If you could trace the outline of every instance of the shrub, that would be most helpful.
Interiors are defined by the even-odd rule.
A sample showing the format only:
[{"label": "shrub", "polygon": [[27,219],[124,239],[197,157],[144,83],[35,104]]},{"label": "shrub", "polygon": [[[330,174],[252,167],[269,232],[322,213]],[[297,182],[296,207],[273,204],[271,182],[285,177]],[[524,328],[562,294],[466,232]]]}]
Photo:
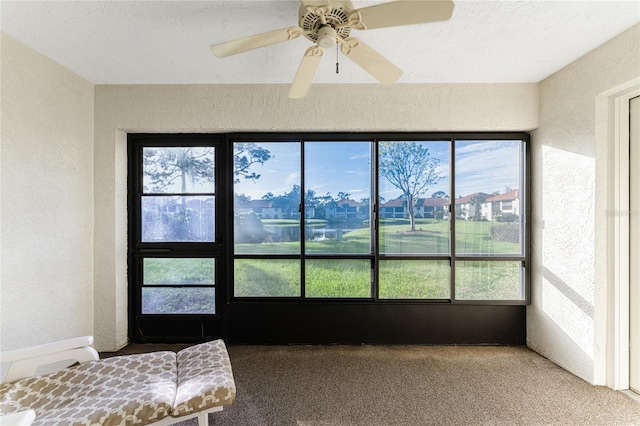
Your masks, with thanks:
[{"label": "shrub", "polygon": [[260,243],[266,240],[269,234],[269,232],[265,229],[261,219],[255,212],[249,212],[251,213],[240,215],[236,215],[234,219],[235,223],[235,243]]},{"label": "shrub", "polygon": [[519,218],[517,214],[510,213],[506,213],[496,217],[496,221],[499,222],[509,223],[516,222],[520,219]]},{"label": "shrub", "polygon": [[491,226],[490,231],[490,237],[492,241],[506,242],[517,243],[520,241],[520,228],[518,223],[504,223],[498,224]]}]

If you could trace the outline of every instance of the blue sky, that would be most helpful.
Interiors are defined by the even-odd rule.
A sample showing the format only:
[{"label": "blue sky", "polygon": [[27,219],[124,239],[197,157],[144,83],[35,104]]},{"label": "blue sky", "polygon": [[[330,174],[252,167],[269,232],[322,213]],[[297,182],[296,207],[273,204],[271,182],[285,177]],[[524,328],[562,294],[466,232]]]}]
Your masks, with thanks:
[{"label": "blue sky", "polygon": [[503,193],[506,187],[513,189],[519,188],[520,165],[519,160],[522,141],[456,141],[456,184],[455,197],[463,196],[478,192],[492,193],[496,191]]},{"label": "blue sky", "polygon": [[[352,199],[357,200],[369,197],[370,178],[371,142],[351,142],[306,143],[305,148],[305,155],[307,159],[305,174],[306,188],[316,191],[317,195],[324,195],[329,191],[334,197],[340,192],[350,193]],[[491,193],[495,191],[503,192],[507,186],[514,189],[519,186],[519,166],[518,159],[521,141],[456,141],[456,187],[455,196],[466,195],[476,192]],[[262,165],[257,164],[251,169],[262,176],[254,182],[246,179],[235,185],[234,192],[247,195],[254,199],[259,199],[268,192],[279,195],[289,192],[294,184],[300,185],[300,144],[296,142],[274,142],[259,144],[271,152],[273,157]],[[433,192],[442,191],[449,195],[449,142],[420,142],[428,148],[431,156],[440,159],[439,171],[443,178],[422,196],[430,196]],[[395,198],[401,193],[383,178],[380,183],[380,195],[387,200]]]}]

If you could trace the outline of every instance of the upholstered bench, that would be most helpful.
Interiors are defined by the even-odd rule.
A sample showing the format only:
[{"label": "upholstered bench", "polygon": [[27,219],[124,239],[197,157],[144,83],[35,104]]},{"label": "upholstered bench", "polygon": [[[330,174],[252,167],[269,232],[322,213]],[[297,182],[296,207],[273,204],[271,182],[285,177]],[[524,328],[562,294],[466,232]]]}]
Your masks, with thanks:
[{"label": "upholstered bench", "polygon": [[[200,426],[207,426],[207,413],[218,411],[224,406],[232,403],[235,397],[235,385],[228,353],[222,339],[188,347],[177,353],[166,351],[116,357],[82,362],[54,373],[22,378],[13,382],[10,373],[5,380],[11,382],[0,385],[0,421],[2,425],[11,424],[9,415],[30,410],[36,411],[33,425],[142,425],[153,424],[157,426],[171,424],[198,416]],[[85,347],[88,353],[95,352],[92,348]],[[65,355],[60,355],[54,361],[60,360]]]}]

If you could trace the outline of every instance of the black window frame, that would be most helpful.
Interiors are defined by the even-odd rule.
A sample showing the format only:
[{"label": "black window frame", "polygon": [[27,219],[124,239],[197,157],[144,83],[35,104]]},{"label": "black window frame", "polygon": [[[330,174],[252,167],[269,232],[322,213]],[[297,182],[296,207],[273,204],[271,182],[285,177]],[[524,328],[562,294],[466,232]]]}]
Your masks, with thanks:
[{"label": "black window frame", "polygon": [[[222,337],[231,343],[265,344],[326,343],[445,344],[524,344],[526,340],[526,307],[530,302],[530,248],[530,135],[526,132],[239,132],[206,134],[168,134],[132,133],[128,135],[129,175],[128,207],[129,335],[132,342],[187,342]],[[307,298],[235,297],[233,278],[234,247],[233,240],[234,201],[233,186],[233,142],[271,142],[293,140],[322,141],[360,141],[364,140],[379,141],[427,140],[451,141],[451,156],[457,140],[522,140],[524,147],[521,194],[523,199],[522,254],[518,259],[524,267],[524,298],[520,300],[458,300],[454,298],[455,284],[452,289],[451,299],[379,299],[377,282],[372,298]],[[172,243],[170,247],[162,243],[142,243],[137,233],[139,205],[136,200],[135,177],[141,171],[136,164],[136,146],[143,144],[166,146],[207,144],[212,142],[216,145],[216,243]],[[133,307],[140,303],[140,294],[135,284],[141,280],[142,254],[155,257],[202,257],[215,256],[220,259],[216,265],[216,312],[212,315],[138,315]],[[455,163],[450,159],[450,187],[455,186]],[[452,283],[454,279],[455,250],[450,250],[451,274]],[[455,227],[455,203],[451,200],[451,226]],[[375,246],[374,267],[377,276],[380,258]],[[487,261],[514,260],[494,256]],[[374,185],[374,199],[378,200],[378,185]],[[153,331],[149,333],[141,333],[141,326]],[[376,228],[374,244],[378,244],[379,236]],[[455,234],[451,233],[451,244],[455,244]],[[375,167],[373,179],[379,179]],[[377,162],[377,152],[372,161]]]},{"label": "black window frame", "polygon": [[[530,226],[529,167],[530,135],[525,132],[481,132],[355,133],[282,133],[240,133],[228,135],[229,144],[238,143],[258,143],[299,142],[301,146],[301,217],[304,217],[304,142],[328,142],[371,141],[374,147],[372,160],[373,198],[376,202],[372,207],[371,217],[375,217],[376,226],[379,219],[379,185],[377,181],[379,142],[396,141],[437,142],[450,141],[450,189],[455,188],[455,141],[480,141],[519,140],[523,142],[523,147],[520,180],[520,188],[523,217],[521,230],[522,250],[521,255],[469,255],[457,254],[455,248],[455,199],[451,197],[450,212],[450,250],[448,255],[393,255],[379,254],[379,225],[373,228],[373,251],[371,255],[322,255],[305,253],[302,237],[300,255],[269,255],[235,254],[230,243],[227,269],[231,275],[227,291],[229,303],[268,303],[272,302],[317,303],[371,303],[382,304],[405,303],[432,304],[488,305],[530,305],[530,279],[529,256]],[[441,299],[388,299],[379,297],[379,264],[381,260],[416,260],[449,260],[451,269],[450,280],[450,297]],[[371,259],[373,274],[371,297],[363,298],[326,297],[328,298],[306,297],[304,281],[304,263],[306,259]],[[234,259],[253,259],[275,258],[301,260],[301,285],[300,296],[290,297],[257,297],[235,296],[234,291],[233,265]],[[522,299],[501,300],[495,299],[456,299],[455,263],[478,260],[492,262],[502,262],[509,261],[520,262],[523,272],[521,279],[521,287]],[[233,242],[233,226],[229,226],[228,241]],[[234,189],[232,181],[227,193],[233,198]],[[233,224],[233,212],[229,212],[228,223]],[[228,204],[233,206],[232,198]]]},{"label": "black window frame", "polygon": [[[208,134],[142,134],[130,133],[128,138],[128,265],[129,299],[128,303],[129,337],[134,342],[194,342],[223,336],[223,311],[226,298],[226,281],[225,238],[222,209],[226,199],[226,140],[224,135]],[[142,161],[143,148],[152,147],[211,147],[215,148],[214,186],[215,207],[214,242],[142,242],[141,209],[141,201],[145,194],[143,190]],[[145,258],[214,258],[214,285],[192,285],[184,284],[156,286],[143,284],[143,263]],[[214,288],[215,296],[215,313],[174,313],[166,314],[142,312],[142,289],[154,287]],[[161,196],[181,195],[167,192]],[[195,193],[189,195],[200,195]]]}]

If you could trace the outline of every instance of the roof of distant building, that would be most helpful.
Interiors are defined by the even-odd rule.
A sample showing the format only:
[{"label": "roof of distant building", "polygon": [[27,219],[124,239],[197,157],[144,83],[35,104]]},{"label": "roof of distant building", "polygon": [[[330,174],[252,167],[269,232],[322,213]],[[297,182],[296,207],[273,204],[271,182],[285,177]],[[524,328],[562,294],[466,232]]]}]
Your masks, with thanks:
[{"label": "roof of distant building", "polygon": [[493,196],[486,199],[486,203],[487,202],[510,201],[518,198],[518,192],[520,192],[516,189],[517,190],[513,190],[506,192],[506,193]]},{"label": "roof of distant building", "polygon": [[458,204],[466,204],[470,203],[472,198],[476,196],[480,196],[486,199],[490,197],[492,195],[481,192],[477,192],[472,194],[461,197],[455,199],[455,203]]},{"label": "roof of distant building", "polygon": [[[436,207],[448,205],[450,200],[443,198],[439,198],[429,197],[427,198],[418,198],[416,205],[421,207],[424,206],[432,206]],[[405,199],[395,199],[381,204],[382,208],[396,207],[400,207],[404,206],[406,202]]]},{"label": "roof of distant building", "polygon": [[236,207],[245,208],[269,208],[273,207],[273,201],[269,200],[249,200],[248,202],[242,203],[237,204]]},{"label": "roof of distant building", "polygon": [[339,207],[343,207],[346,203],[349,207],[356,207],[360,205],[360,203],[356,201],[349,199],[343,199],[336,201],[336,202]]}]

